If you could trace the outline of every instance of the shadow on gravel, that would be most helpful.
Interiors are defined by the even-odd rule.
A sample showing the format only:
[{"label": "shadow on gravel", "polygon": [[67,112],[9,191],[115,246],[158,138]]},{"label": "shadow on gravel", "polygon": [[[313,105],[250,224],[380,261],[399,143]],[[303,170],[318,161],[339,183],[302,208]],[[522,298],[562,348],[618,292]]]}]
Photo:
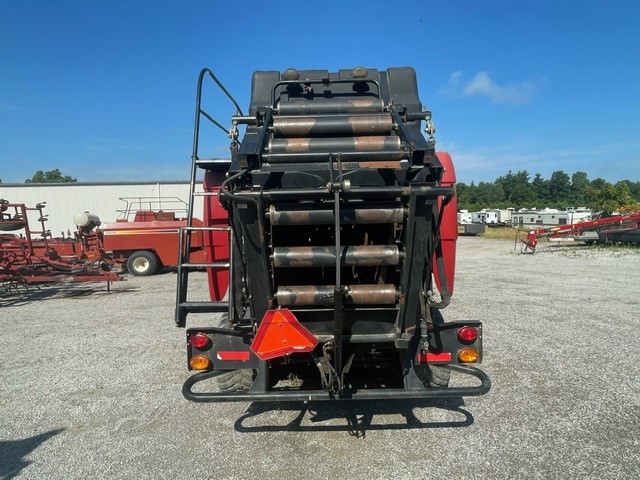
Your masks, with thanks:
[{"label": "shadow on gravel", "polygon": [[35,301],[51,298],[70,298],[85,297],[97,295],[106,295],[117,294],[127,292],[138,291],[139,287],[119,287],[117,291],[113,290],[109,291],[104,282],[91,284],[85,283],[54,283],[54,284],[23,286],[0,289],[0,306],[5,307],[17,307],[25,305]]},{"label": "shadow on gravel", "polygon": [[9,441],[0,441],[0,459],[3,459],[0,463],[0,479],[5,480],[9,480],[15,478],[26,467],[33,462],[24,458],[46,441],[64,431],[64,429],[57,429],[45,433],[21,440]]},{"label": "shadow on gravel", "polygon": [[[241,433],[271,432],[278,431],[313,432],[344,431],[355,437],[364,438],[367,431],[380,430],[427,429],[444,428],[457,428],[471,426],[474,421],[473,415],[464,408],[464,401],[462,397],[444,399],[388,401],[362,401],[347,403],[317,402],[252,403],[247,410],[235,423],[235,430]],[[269,425],[245,426],[248,420],[255,419],[266,412],[298,411],[296,418],[284,425]],[[416,408],[440,409],[457,414],[463,418],[456,421],[422,421],[413,413]],[[384,415],[400,415],[404,417],[403,423],[372,423],[375,417]],[[319,422],[327,422],[335,419],[345,419],[346,425],[320,425]],[[317,425],[302,425],[308,413],[309,421]]]}]

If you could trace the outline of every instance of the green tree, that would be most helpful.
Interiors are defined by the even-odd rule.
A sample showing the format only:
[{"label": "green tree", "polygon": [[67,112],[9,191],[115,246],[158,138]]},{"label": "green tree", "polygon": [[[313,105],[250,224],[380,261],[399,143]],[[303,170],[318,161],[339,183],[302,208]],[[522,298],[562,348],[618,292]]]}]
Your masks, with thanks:
[{"label": "green tree", "polygon": [[535,200],[536,206],[542,206],[548,202],[549,198],[549,181],[544,179],[540,173],[536,173],[532,183],[533,196]]},{"label": "green tree", "polygon": [[640,182],[632,182],[628,180],[624,180],[624,182],[628,184],[629,191],[635,202],[640,203]]},{"label": "green tree", "polygon": [[611,184],[605,180],[601,178],[596,178],[590,183],[590,187],[596,189],[600,189],[606,186]]},{"label": "green tree", "polygon": [[67,175],[63,176],[59,169],[55,169],[44,172],[41,170],[37,171],[30,179],[25,180],[25,183],[73,183],[77,182],[77,179]]},{"label": "green tree", "polygon": [[599,177],[590,182],[586,172],[578,171],[570,176],[562,171],[553,172],[549,180],[544,179],[540,173],[536,173],[532,181],[527,170],[515,173],[510,171],[493,182],[465,183],[457,183],[458,208],[476,212],[484,208],[533,207],[548,207],[565,208],[570,205],[576,207],[585,206],[596,210],[608,212],[619,211],[638,211],[640,207],[640,183],[624,180],[614,185]]},{"label": "green tree", "polygon": [[571,178],[571,201],[575,207],[584,206],[586,199],[586,192],[587,188],[590,184],[587,173],[586,172],[578,171],[573,174]]},{"label": "green tree", "polygon": [[[470,202],[471,195],[470,191],[472,187],[469,186],[463,182],[461,182],[456,184],[456,191],[457,195],[458,205],[468,205]],[[462,209],[467,208],[465,207],[461,207]],[[471,185],[473,186],[473,181]]]},{"label": "green tree", "polygon": [[553,172],[549,181],[549,201],[552,202],[554,207],[566,207],[570,196],[571,188],[569,176],[564,171],[557,171]]},{"label": "green tree", "polygon": [[514,174],[510,171],[505,175],[498,178],[495,182],[498,185],[502,187],[507,206],[521,207],[532,202],[534,198],[534,194],[529,174],[525,169]]},{"label": "green tree", "polygon": [[623,207],[633,204],[633,199],[630,193],[628,183],[622,181],[613,185],[605,180],[603,185],[594,187],[593,184],[587,189],[587,198],[590,207],[603,213],[609,215],[619,210]]},{"label": "green tree", "polygon": [[480,205],[480,208],[488,208],[497,205],[504,200],[504,192],[501,185],[498,185],[492,182],[480,182],[473,193],[471,199],[474,204]]}]

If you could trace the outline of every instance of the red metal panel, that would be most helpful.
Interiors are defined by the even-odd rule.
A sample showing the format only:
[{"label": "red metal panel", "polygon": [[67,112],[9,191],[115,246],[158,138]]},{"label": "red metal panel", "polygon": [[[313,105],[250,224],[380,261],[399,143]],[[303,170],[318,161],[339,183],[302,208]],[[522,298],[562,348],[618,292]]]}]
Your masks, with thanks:
[{"label": "red metal panel", "polygon": [[[440,231],[442,248],[444,262],[449,294],[452,295],[454,291],[455,270],[456,248],[456,244],[458,236],[457,219],[457,198],[455,195],[443,208],[441,199],[439,202],[439,209],[444,208],[443,217]],[[456,184],[456,176],[453,162],[450,155],[445,152],[437,152],[437,156],[444,168],[444,172],[442,178],[441,186],[450,186]],[[434,258],[434,269],[433,271],[437,286],[439,290],[441,287]]]},{"label": "red metal panel", "polygon": [[[212,232],[204,232],[204,243],[209,262],[228,262],[230,258],[229,241],[229,234],[225,231],[216,231]],[[229,225],[228,220],[228,213],[222,206],[217,195],[204,196],[204,222],[205,226],[227,227]],[[223,299],[227,291],[229,284],[229,271],[226,269],[219,269],[207,268],[208,276],[210,296],[212,301],[219,301]],[[219,192],[220,186],[224,180],[224,174],[208,171],[204,175],[204,192]]]}]

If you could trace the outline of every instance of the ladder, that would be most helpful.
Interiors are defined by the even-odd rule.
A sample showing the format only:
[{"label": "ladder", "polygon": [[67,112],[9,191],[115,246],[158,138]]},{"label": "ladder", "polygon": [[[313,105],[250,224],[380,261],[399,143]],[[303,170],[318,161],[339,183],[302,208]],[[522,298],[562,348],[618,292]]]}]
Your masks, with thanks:
[{"label": "ladder", "polygon": [[225,231],[229,236],[229,246],[233,243],[232,232],[230,226],[206,226],[211,219],[204,218],[205,227],[194,225],[194,207],[196,199],[203,197],[217,195],[219,192],[196,192],[197,173],[199,168],[220,172],[227,172],[231,161],[227,159],[199,159],[200,120],[202,116],[229,135],[231,133],[201,108],[203,80],[208,75],[232,102],[236,109],[237,114],[243,115],[238,104],[216,77],[211,70],[205,68],[200,73],[197,86],[192,159],[191,167],[189,200],[186,226],[181,228],[179,242],[179,255],[177,271],[177,283],[175,317],[175,322],[178,327],[185,327],[187,315],[191,313],[227,313],[233,319],[233,301],[228,300],[234,298],[233,281],[230,279],[226,300],[220,301],[190,301],[188,296],[190,271],[201,269],[227,270],[230,276],[233,269],[233,257],[231,248],[229,262],[219,262],[211,261],[194,263],[190,261],[190,254],[192,238],[195,232],[200,232],[204,235],[210,235],[214,232]]}]

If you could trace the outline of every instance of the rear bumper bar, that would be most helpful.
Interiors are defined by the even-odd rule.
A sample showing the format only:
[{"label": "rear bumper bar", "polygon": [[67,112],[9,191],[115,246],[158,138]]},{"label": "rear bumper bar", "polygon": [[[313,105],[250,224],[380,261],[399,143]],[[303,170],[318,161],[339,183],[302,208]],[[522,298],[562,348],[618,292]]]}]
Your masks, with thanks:
[{"label": "rear bumper bar", "polygon": [[253,391],[228,393],[214,392],[208,393],[192,391],[192,387],[198,382],[213,378],[226,372],[223,371],[214,371],[197,373],[192,376],[184,383],[182,393],[188,400],[201,403],[218,402],[248,402],[308,401],[345,400],[384,400],[413,399],[478,396],[487,393],[491,387],[491,381],[487,374],[478,368],[464,365],[449,365],[450,370],[473,376],[480,380],[481,384],[474,387],[426,388],[422,389],[371,389],[345,390],[338,395],[332,394],[323,390],[310,390],[304,391],[292,390]]}]

